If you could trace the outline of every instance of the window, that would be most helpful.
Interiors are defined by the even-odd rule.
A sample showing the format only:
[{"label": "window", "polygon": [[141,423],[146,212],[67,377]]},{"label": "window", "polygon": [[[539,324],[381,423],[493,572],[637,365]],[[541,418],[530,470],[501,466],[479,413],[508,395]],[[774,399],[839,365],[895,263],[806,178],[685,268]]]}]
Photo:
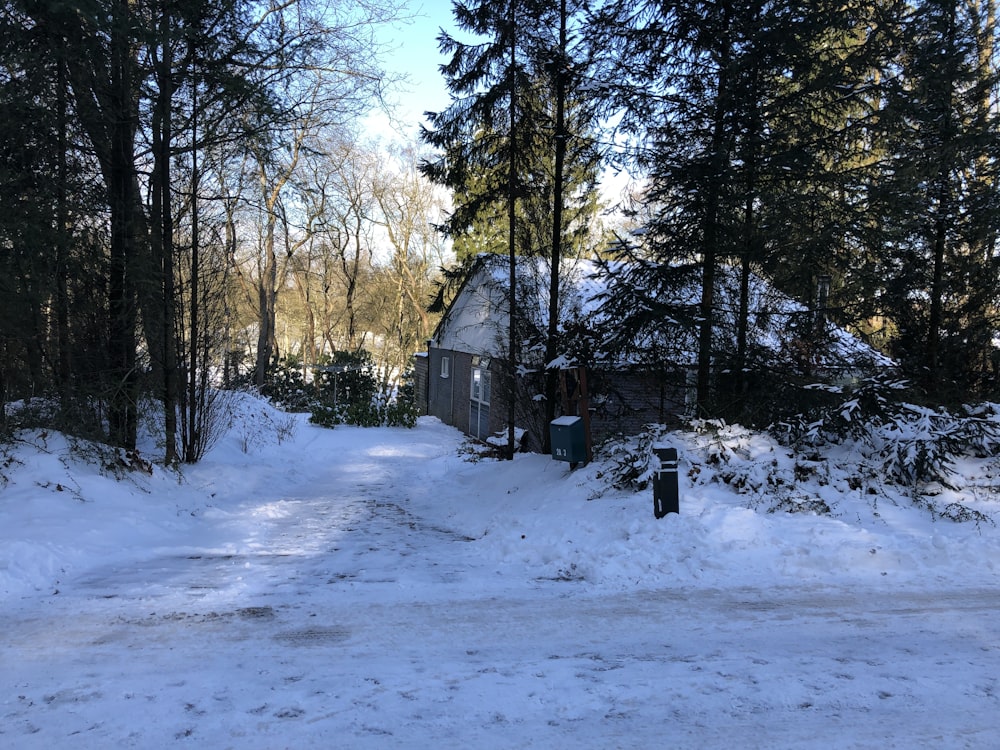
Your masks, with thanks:
[{"label": "window", "polygon": [[470,388],[470,411],[469,434],[483,440],[489,436],[491,384],[491,374],[486,367],[478,366],[472,370]]},{"label": "window", "polygon": [[448,378],[450,374],[450,357],[446,356],[442,356],[440,363],[440,377],[444,379]]},{"label": "window", "polygon": [[487,370],[483,368],[472,369],[471,396],[472,400],[487,405],[490,403],[491,378],[491,373]]}]

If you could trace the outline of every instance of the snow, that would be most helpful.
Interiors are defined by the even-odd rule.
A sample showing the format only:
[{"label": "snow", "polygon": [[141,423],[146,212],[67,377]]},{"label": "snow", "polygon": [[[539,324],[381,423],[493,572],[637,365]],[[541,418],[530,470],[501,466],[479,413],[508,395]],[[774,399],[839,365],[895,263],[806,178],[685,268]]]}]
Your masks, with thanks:
[{"label": "snow", "polygon": [[[457,296],[435,334],[435,344],[441,348],[500,355],[506,338],[506,313],[495,315],[496,310],[506,310],[509,285],[509,260],[504,256],[484,253],[477,257],[480,263]],[[623,272],[632,266],[620,261],[599,262],[578,258],[564,260],[560,269],[560,301],[566,321],[585,322],[588,327],[617,329],[619,322],[603,309],[607,298],[614,295],[614,283],[625,283]],[[769,281],[755,273],[749,274],[749,339],[752,345],[767,350],[772,357],[787,357],[789,346],[803,334],[792,323],[809,315],[809,308],[777,290]],[[826,323],[827,339],[822,350],[815,353],[816,365],[841,371],[846,376],[878,368],[891,369],[896,363],[846,330]],[[520,310],[542,331],[548,318],[550,266],[547,259],[540,257],[520,257],[517,266]],[[718,314],[717,329],[734,340],[740,306],[740,269],[723,263],[717,270],[716,310]],[[672,322],[663,318],[653,331],[638,331],[634,349],[640,351],[650,348],[640,340],[667,335],[666,344],[678,359],[692,363],[696,360],[697,334],[688,324],[661,325]],[[697,280],[691,280],[672,292],[671,304],[697,309],[701,293]],[[572,362],[564,356],[546,365],[551,369],[568,366]],[[649,288],[633,297],[642,306],[641,297],[657,296]]]},{"label": "snow", "polygon": [[[227,433],[202,462],[175,472],[53,433],[24,431],[0,453],[0,746],[14,748],[557,748],[774,748],[994,748],[1000,746],[1000,532],[990,521],[955,523],[927,511],[957,501],[995,518],[1000,480],[996,459],[963,459],[956,464],[963,481],[928,499],[857,473],[847,449],[796,459],[764,435],[742,431],[667,436],[680,453],[681,513],[654,520],[651,492],[613,489],[609,459],[576,469],[533,453],[505,462],[481,456],[454,430],[426,417],[413,429],[318,428],[247,397]],[[782,512],[811,503],[825,503],[830,513]]]},{"label": "snow", "polygon": [[581,418],[577,416],[565,415],[552,420],[551,424],[558,426],[571,426],[579,422]]}]

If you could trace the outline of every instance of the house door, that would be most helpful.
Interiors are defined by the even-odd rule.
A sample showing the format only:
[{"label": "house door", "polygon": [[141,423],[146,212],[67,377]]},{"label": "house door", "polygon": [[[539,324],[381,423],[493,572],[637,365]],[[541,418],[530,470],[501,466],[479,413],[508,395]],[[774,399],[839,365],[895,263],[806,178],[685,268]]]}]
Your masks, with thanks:
[{"label": "house door", "polygon": [[490,434],[490,406],[491,374],[486,367],[479,366],[472,369],[471,374],[469,434],[479,439],[486,439]]}]

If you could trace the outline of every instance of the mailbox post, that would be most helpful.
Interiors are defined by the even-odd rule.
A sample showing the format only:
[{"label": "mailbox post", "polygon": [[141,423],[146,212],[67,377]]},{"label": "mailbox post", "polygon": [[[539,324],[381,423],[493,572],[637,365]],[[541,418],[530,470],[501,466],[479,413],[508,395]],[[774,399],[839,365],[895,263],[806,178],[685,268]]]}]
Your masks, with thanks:
[{"label": "mailbox post", "polygon": [[654,473],[653,480],[654,504],[654,517],[659,519],[670,513],[679,513],[678,464],[678,456],[676,448],[669,447],[661,444],[653,445],[653,451],[659,462],[659,466]]}]

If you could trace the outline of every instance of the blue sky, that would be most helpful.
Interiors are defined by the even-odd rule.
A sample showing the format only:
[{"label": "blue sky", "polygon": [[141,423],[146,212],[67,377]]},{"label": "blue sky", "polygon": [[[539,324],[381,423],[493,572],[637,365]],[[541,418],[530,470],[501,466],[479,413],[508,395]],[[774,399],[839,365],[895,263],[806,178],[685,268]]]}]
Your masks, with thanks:
[{"label": "blue sky", "polygon": [[405,89],[391,98],[399,102],[397,117],[408,125],[406,135],[416,134],[416,126],[425,111],[438,111],[448,106],[449,98],[445,85],[438,68],[445,60],[438,50],[437,37],[441,27],[454,32],[450,0],[409,0],[407,13],[414,16],[412,21],[384,30],[380,36],[395,50],[387,60],[387,67],[393,72],[406,74],[410,80]]},{"label": "blue sky", "polygon": [[[465,41],[469,41],[468,33],[458,31],[454,23],[451,0],[407,0],[408,12],[404,10],[404,15],[413,15],[411,22],[382,30],[380,37],[396,51],[387,58],[387,68],[394,72],[407,74],[409,81],[405,91],[401,91],[391,98],[399,103],[395,116],[405,126],[401,132],[392,128],[384,114],[376,113],[367,118],[365,125],[370,134],[393,140],[415,142],[418,136],[418,124],[423,121],[424,111],[441,111],[449,105],[450,99],[443,79],[438,68],[445,60],[438,50],[437,37],[441,28]],[[618,202],[630,179],[627,173],[617,174],[606,170],[602,189],[605,199],[612,204]]]}]

